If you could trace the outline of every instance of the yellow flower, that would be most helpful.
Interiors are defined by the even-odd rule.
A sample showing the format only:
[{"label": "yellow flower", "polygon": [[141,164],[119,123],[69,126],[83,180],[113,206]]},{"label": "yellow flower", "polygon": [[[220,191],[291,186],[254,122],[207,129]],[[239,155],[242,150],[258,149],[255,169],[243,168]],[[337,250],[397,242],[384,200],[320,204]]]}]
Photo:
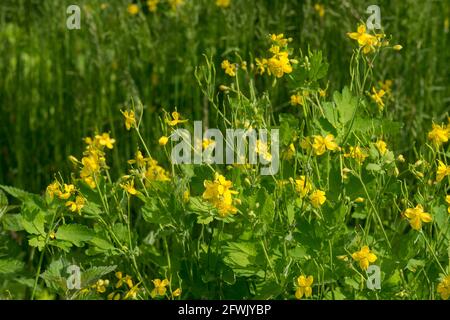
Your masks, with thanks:
[{"label": "yellow flower", "polygon": [[378,38],[374,36],[367,33],[366,32],[366,28],[364,24],[360,24],[362,25],[359,25],[356,32],[347,33],[348,37],[357,41],[359,45],[362,49],[364,54],[367,54],[375,50],[375,46],[381,45],[380,44]]},{"label": "yellow flower", "polygon": [[357,198],[353,201],[356,203],[362,203],[366,200],[364,198],[360,197]]},{"label": "yellow flower", "polygon": [[133,282],[131,276],[127,275],[124,277],[123,278],[123,274],[121,271],[117,271],[115,275],[118,280],[115,287],[117,288],[121,288],[125,283],[130,289],[133,287]]},{"label": "yellow flower", "polygon": [[297,93],[298,94],[292,95],[291,94],[290,100],[290,104],[293,106],[300,105],[304,105],[304,99],[301,95]]},{"label": "yellow flower", "polygon": [[283,52],[283,53],[280,57],[274,56],[267,60],[268,73],[269,75],[274,74],[277,78],[281,78],[285,73],[288,74],[292,72],[292,67],[289,60],[287,52]]},{"label": "yellow flower", "polygon": [[59,198],[63,200],[67,200],[76,190],[74,185],[72,184],[64,184],[63,188],[63,192],[59,193]]},{"label": "yellow flower", "polygon": [[217,173],[216,172],[214,181],[205,180],[204,183],[205,190],[202,197],[217,208],[220,216],[225,217],[230,213],[234,214],[238,211],[233,205],[233,200],[232,196],[239,193],[236,191],[231,189],[232,187],[232,182],[225,179],[225,177]]},{"label": "yellow flower", "polygon": [[178,7],[179,7],[184,4],[184,1],[186,0],[169,0],[169,3],[171,7],[172,11],[176,11]]},{"label": "yellow flower", "polygon": [[304,197],[311,191],[312,187],[312,186],[309,180],[303,175],[296,179],[295,182],[295,191],[299,193],[301,197]]},{"label": "yellow flower", "polygon": [[179,124],[180,123],[184,123],[188,121],[189,120],[180,120],[180,114],[178,112],[174,111],[173,113],[172,111],[172,116],[173,120],[166,119],[166,121],[169,125],[170,126],[175,126]]},{"label": "yellow flower", "polygon": [[361,269],[366,270],[368,269],[370,263],[372,263],[376,261],[377,260],[377,256],[373,253],[370,250],[368,246],[364,246],[359,250],[361,251],[353,252],[352,257],[355,261],[359,262]]},{"label": "yellow flower", "polygon": [[165,279],[161,281],[160,279],[153,279],[152,281],[155,287],[152,291],[151,294],[151,295],[153,298],[157,296],[164,296],[166,292],[166,286],[170,285],[169,284],[169,280]]},{"label": "yellow flower", "polygon": [[255,60],[256,62],[257,70],[260,75],[264,74],[265,70],[266,72],[267,64],[267,59],[263,58],[262,59],[256,58]]},{"label": "yellow flower", "polygon": [[138,14],[139,10],[139,6],[136,4],[129,4],[127,10],[129,14],[134,15]]},{"label": "yellow flower", "polygon": [[322,4],[315,4],[314,7],[315,11],[317,12],[320,17],[324,17],[325,13],[325,6]]},{"label": "yellow flower", "polygon": [[151,12],[156,12],[157,10],[157,6],[160,0],[148,0],[147,2],[148,10]]},{"label": "yellow flower", "polygon": [[277,34],[271,34],[270,36],[270,40],[277,45],[283,47],[284,47],[293,39],[286,39],[284,36],[284,34],[280,34],[276,35]]},{"label": "yellow flower", "polygon": [[129,130],[133,127],[136,126],[136,122],[135,115],[134,111],[123,111],[122,113],[125,119],[125,126],[127,130]]},{"label": "yellow flower", "polygon": [[178,288],[172,292],[172,296],[174,297],[178,297],[180,296],[182,292],[181,288]]},{"label": "yellow flower", "polygon": [[311,203],[313,207],[318,208],[324,204],[326,200],[325,192],[320,190],[317,190],[313,191],[309,198]]},{"label": "yellow flower", "polygon": [[375,144],[376,147],[380,154],[380,155],[384,156],[386,154],[387,150],[387,146],[386,142],[385,142],[382,140],[378,140]]},{"label": "yellow flower", "polygon": [[105,146],[109,149],[113,149],[113,144],[115,143],[115,139],[110,138],[109,134],[108,133],[104,133],[101,135],[96,135],[95,137],[98,141],[101,146]]},{"label": "yellow flower", "polygon": [[438,166],[436,174],[436,180],[437,182],[441,182],[445,177],[450,175],[450,166],[448,166],[444,163],[442,161],[438,160]]},{"label": "yellow flower", "polygon": [[319,92],[320,97],[326,97],[327,92],[327,88],[325,89],[320,89],[322,88],[318,89],[318,94]]},{"label": "yellow flower", "polygon": [[395,45],[393,47],[394,50],[398,51],[402,50],[403,47],[399,44]]},{"label": "yellow flower", "polygon": [[351,146],[349,152],[344,154],[344,157],[349,157],[355,159],[361,165],[368,156],[362,149],[358,146],[355,147]]},{"label": "yellow flower", "polygon": [[311,276],[311,275],[307,277],[303,275],[302,275],[297,278],[297,288],[295,293],[295,297],[300,300],[303,296],[307,297],[311,297],[312,293],[312,289],[311,286],[313,282],[313,276]]},{"label": "yellow flower", "polygon": [[236,76],[236,65],[231,63],[227,60],[223,60],[221,64],[222,69],[224,69],[226,74],[233,77]]},{"label": "yellow flower", "polygon": [[314,136],[314,141],[312,145],[312,147],[316,155],[320,155],[324,154],[326,150],[334,151],[339,149],[338,145],[337,144],[334,140],[334,136],[331,134],[329,134],[324,137],[318,135]]},{"label": "yellow flower", "polygon": [[382,99],[382,97],[387,93],[382,89],[381,88],[378,92],[375,88],[376,87],[372,87],[372,92],[374,93],[370,95],[373,101],[375,101],[380,111],[382,111],[383,110],[385,105]]},{"label": "yellow flower", "polygon": [[209,146],[213,146],[215,145],[215,141],[211,139],[203,139],[202,142],[202,147],[203,149],[207,149]]},{"label": "yellow flower", "polygon": [[260,140],[257,140],[256,143],[255,149],[256,153],[261,155],[266,161],[270,161],[272,160],[272,156],[270,152],[268,152],[268,148],[267,144]]},{"label": "yellow flower", "polygon": [[70,201],[66,202],[66,206],[70,208],[68,209],[73,212],[80,212],[83,207],[84,207],[85,203],[85,199],[81,196],[76,196],[76,197],[75,201]]},{"label": "yellow flower", "polygon": [[450,275],[447,275],[447,276],[443,278],[441,282],[439,283],[437,287],[437,292],[442,296],[440,297],[444,300],[447,300],[450,296]]},{"label": "yellow flower", "polygon": [[120,184],[120,185],[128,194],[133,195],[139,194],[137,193],[139,192],[135,189],[134,184],[134,180],[130,180],[124,184]]},{"label": "yellow flower", "polygon": [[448,209],[448,213],[450,213],[450,195],[447,195],[446,198],[446,200],[445,200],[449,206]]},{"label": "yellow flower", "polygon": [[432,130],[428,133],[428,139],[432,141],[436,146],[439,146],[449,141],[450,137],[450,130],[449,126],[445,127],[442,125],[434,124],[433,122],[432,126]]},{"label": "yellow flower", "polygon": [[116,292],[110,292],[112,293],[108,294],[107,299],[110,300],[120,300],[121,296],[120,293]]},{"label": "yellow flower", "polygon": [[96,289],[97,293],[104,293],[106,290],[106,286],[110,285],[109,284],[109,280],[105,280],[99,279],[96,283],[91,286],[91,287]]},{"label": "yellow flower", "polygon": [[157,161],[152,159],[149,159],[148,163],[148,167],[145,173],[145,178],[149,181],[159,181],[161,182],[170,181],[170,177],[169,179],[167,172],[166,172],[163,167],[159,166]]},{"label": "yellow flower", "polygon": [[56,181],[52,183],[47,187],[46,191],[49,196],[52,201],[55,195],[58,196],[61,194],[60,187],[59,183]]},{"label": "yellow flower", "polygon": [[404,214],[407,219],[408,219],[410,224],[412,228],[416,230],[420,230],[422,226],[422,222],[427,223],[431,222],[432,220],[432,216],[428,213],[424,212],[423,206],[419,204],[414,208],[409,208],[405,210]]},{"label": "yellow flower", "polygon": [[169,138],[165,136],[162,136],[158,141],[159,145],[164,146],[166,145],[169,140]]},{"label": "yellow flower", "polygon": [[130,288],[128,292],[125,294],[124,299],[135,299],[139,290],[139,284],[136,284],[134,287]]},{"label": "yellow flower", "polygon": [[222,8],[226,8],[230,6],[231,0],[216,0],[216,5]]}]

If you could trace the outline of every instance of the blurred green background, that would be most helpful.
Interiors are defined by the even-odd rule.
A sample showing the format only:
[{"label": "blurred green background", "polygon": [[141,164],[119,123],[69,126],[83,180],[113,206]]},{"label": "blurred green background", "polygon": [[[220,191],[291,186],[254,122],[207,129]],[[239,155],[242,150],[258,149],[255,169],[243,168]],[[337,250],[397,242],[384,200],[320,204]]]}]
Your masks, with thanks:
[{"label": "blurred green background", "polygon": [[[109,161],[116,175],[120,173],[126,160],[132,157],[136,145],[124,128],[122,116],[119,111],[129,105],[132,98],[144,105],[144,136],[150,145],[155,145],[160,134],[158,118],[162,108],[169,110],[176,108],[189,119],[202,120],[203,96],[194,76],[195,67],[203,63],[203,54],[212,55],[217,67],[224,58],[233,59],[235,52],[248,61],[265,52],[269,33],[283,33],[295,40],[291,46],[298,50],[321,49],[329,63],[329,92],[343,87],[349,80],[348,67],[354,43],[346,37],[346,33],[355,30],[358,22],[367,20],[366,6],[377,3],[381,8],[381,22],[386,34],[393,36],[393,42],[403,45],[403,51],[384,53],[377,62],[375,77],[380,80],[393,79],[394,102],[388,109],[389,117],[405,123],[397,148],[406,155],[414,153],[414,145],[424,141],[432,119],[442,121],[450,108],[450,35],[449,31],[450,1],[380,1],[376,3],[361,1],[232,0],[229,8],[219,8],[214,0],[187,0],[174,11],[165,0],[161,0],[155,13],[144,10],[146,1],[140,2],[141,9],[138,15],[128,14],[127,7],[133,1],[44,0],[0,0],[0,184],[13,185],[34,192],[41,192],[59,170],[67,176],[70,171],[69,155],[79,156],[84,148],[82,137],[101,130],[109,131],[118,142]],[[81,8],[81,30],[67,30],[66,25],[66,7],[77,3]],[[281,85],[277,85],[272,101],[278,111],[289,109],[289,92]],[[218,82],[226,84],[229,79],[218,69]],[[323,16],[314,8],[317,3],[325,6]]]}]

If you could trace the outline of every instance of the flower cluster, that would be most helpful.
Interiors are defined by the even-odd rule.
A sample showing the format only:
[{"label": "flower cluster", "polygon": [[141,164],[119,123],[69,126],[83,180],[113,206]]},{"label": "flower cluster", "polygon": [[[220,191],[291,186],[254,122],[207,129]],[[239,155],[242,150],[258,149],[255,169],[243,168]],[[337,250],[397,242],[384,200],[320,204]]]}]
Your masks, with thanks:
[{"label": "flower cluster", "polygon": [[255,58],[256,62],[258,71],[262,76],[266,71],[269,76],[273,74],[275,77],[280,78],[285,74],[290,74],[293,70],[292,65],[298,62],[294,59],[289,59],[290,52],[288,47],[288,43],[292,41],[292,39],[286,39],[283,34],[271,34],[270,38],[272,45],[269,51],[272,56],[269,58]]},{"label": "flower cluster", "polygon": [[432,123],[432,129],[428,134],[428,139],[432,141],[434,145],[438,147],[448,142],[450,138],[450,116],[448,119],[448,123],[446,126],[442,124],[442,125]]},{"label": "flower cluster", "polygon": [[203,194],[203,198],[217,208],[220,216],[225,217],[229,214],[234,214],[237,212],[237,208],[233,206],[233,196],[239,193],[232,189],[232,182],[227,180],[224,176],[217,173],[215,173],[215,177],[214,181],[206,180],[205,179],[204,184],[205,190]]},{"label": "flower cluster", "polygon": [[81,210],[84,206],[86,201],[82,194],[78,192],[73,184],[64,184],[62,185],[57,181],[52,182],[47,188],[47,193],[52,201],[56,195],[60,200],[66,200],[65,205],[71,212],[81,213]]}]

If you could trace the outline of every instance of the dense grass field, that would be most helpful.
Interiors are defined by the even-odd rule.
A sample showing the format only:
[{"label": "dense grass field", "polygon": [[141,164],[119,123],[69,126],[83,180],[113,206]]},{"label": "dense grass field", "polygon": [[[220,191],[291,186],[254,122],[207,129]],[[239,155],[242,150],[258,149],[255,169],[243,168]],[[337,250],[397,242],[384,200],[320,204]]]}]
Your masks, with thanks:
[{"label": "dense grass field", "polygon": [[[65,23],[71,14],[65,10],[75,1],[1,0],[0,5],[0,255],[0,299],[447,299],[450,295],[450,64],[450,1],[378,1],[382,30],[367,29],[367,1],[222,0],[76,1],[80,9],[80,29],[69,30]],[[279,129],[279,155],[270,154],[276,143],[258,140],[256,150],[259,158],[272,163],[279,158],[279,169],[274,175],[261,175],[262,163],[176,164],[169,158],[177,142],[172,139],[178,127],[194,132],[194,121],[202,121],[203,128],[269,130]],[[199,143],[201,153],[216,147],[219,142],[204,138]]]}]

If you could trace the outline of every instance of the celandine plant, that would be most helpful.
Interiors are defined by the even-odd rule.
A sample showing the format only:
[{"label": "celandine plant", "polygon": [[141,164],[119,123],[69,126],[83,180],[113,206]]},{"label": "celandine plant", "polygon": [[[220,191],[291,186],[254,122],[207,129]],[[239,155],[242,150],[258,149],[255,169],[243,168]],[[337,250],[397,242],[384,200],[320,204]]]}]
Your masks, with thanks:
[{"label": "celandine plant", "polygon": [[[107,133],[98,133],[84,139],[85,150],[82,155],[69,157],[75,168],[69,180],[58,175],[42,197],[2,185],[4,191],[21,202],[20,206],[9,205],[4,192],[0,193],[0,215],[6,246],[13,241],[25,242],[31,249],[30,255],[8,253],[0,255],[0,270],[11,289],[1,293],[2,297],[84,299],[419,299],[448,298],[450,294],[449,255],[450,174],[448,141],[450,137],[450,123],[433,123],[428,135],[429,143],[417,149],[417,159],[407,159],[395,150],[395,138],[403,124],[388,118],[396,84],[388,79],[375,79],[376,58],[381,54],[394,54],[401,46],[392,46],[385,34],[370,33],[362,24],[347,36],[355,45],[350,65],[351,83],[330,95],[326,81],[328,66],[320,51],[296,52],[292,47],[295,41],[279,33],[268,36],[268,50],[253,61],[243,61],[239,55],[229,55],[219,70],[229,76],[228,84],[216,83],[216,68],[211,58],[206,57],[204,64],[196,69],[195,76],[205,96],[205,111],[210,115],[200,123],[175,110],[162,114],[160,120],[163,135],[152,150],[143,135],[143,107],[133,102],[122,111],[125,127],[138,141],[133,159],[128,161],[125,175],[116,180],[111,177],[108,165],[116,140]],[[272,89],[277,86],[288,87],[291,94],[281,112],[271,102]],[[215,118],[215,130],[208,122]],[[261,91],[261,82],[270,84]],[[225,7],[228,1],[218,1]]]}]

